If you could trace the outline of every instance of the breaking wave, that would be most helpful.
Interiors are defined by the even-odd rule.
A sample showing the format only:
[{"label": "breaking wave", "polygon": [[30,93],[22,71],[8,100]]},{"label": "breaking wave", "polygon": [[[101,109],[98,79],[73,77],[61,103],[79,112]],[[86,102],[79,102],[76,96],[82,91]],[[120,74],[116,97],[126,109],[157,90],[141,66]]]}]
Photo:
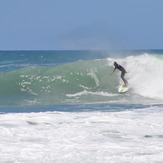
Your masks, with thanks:
[{"label": "breaking wave", "polygon": [[128,79],[130,88],[128,92],[124,94],[119,94],[117,91],[118,86],[123,83],[122,81],[119,76],[120,76],[117,70],[114,75],[110,75],[113,69],[113,65],[112,64],[115,58],[100,59],[94,60],[78,61],[56,66],[41,66],[29,67],[20,69],[13,71],[0,73],[0,105],[41,105],[83,103],[83,104],[90,103],[112,103],[116,102],[137,103],[142,102],[148,103],[149,101],[153,103],[160,102],[163,98],[163,89],[162,85],[163,81],[163,57],[160,55],[154,55],[145,54],[137,56],[129,56],[125,58],[116,58],[117,62],[125,67],[128,73],[127,72],[126,78]]}]

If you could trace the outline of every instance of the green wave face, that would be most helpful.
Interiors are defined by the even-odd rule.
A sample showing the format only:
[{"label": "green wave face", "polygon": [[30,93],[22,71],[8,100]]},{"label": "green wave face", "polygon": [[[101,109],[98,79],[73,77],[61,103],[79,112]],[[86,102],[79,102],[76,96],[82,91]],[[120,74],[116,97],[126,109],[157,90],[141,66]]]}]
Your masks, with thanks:
[{"label": "green wave face", "polygon": [[57,66],[37,67],[32,67],[16,70],[16,71],[0,73],[0,105],[36,105],[43,104],[48,105],[52,104],[83,103],[88,103],[108,100],[108,94],[113,94],[116,92],[115,88],[118,84],[118,80],[115,80],[116,76],[109,76],[113,68],[108,65],[108,61],[106,59],[103,60],[80,61],[66,64]]}]

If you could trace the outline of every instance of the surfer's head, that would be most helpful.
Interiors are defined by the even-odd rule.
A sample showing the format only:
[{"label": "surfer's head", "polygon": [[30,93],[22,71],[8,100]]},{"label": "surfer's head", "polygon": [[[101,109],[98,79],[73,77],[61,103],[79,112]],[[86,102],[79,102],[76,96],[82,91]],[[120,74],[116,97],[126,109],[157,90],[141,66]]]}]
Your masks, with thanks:
[{"label": "surfer's head", "polygon": [[117,62],[112,63],[114,64],[114,66],[118,65]]}]

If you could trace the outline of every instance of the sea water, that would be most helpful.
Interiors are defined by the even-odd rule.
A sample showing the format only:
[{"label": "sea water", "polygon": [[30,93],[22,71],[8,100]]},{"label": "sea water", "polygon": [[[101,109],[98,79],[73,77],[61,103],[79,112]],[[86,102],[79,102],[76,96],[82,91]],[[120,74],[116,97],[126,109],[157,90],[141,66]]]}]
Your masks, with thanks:
[{"label": "sea water", "polygon": [[[124,163],[163,162],[163,90],[162,86],[163,80],[163,50],[140,50],[138,51],[0,51],[0,131],[0,162],[48,162],[65,163],[69,162],[74,163],[106,163],[110,162],[117,163]],[[116,61],[126,69],[127,73],[125,76],[129,83],[129,91],[125,93],[118,93],[118,86],[123,84],[117,69],[111,77],[114,61]]]}]

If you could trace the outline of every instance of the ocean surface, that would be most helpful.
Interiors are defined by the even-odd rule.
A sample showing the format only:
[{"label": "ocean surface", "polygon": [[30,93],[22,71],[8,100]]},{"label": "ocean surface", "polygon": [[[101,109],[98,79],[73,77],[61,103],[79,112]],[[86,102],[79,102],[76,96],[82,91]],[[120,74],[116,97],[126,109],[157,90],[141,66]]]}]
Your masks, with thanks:
[{"label": "ocean surface", "polygon": [[[0,153],[0,162],[15,163],[23,162],[44,163],[112,163],[163,163],[163,59],[163,50],[97,51],[81,51],[73,50],[71,51],[0,51]],[[125,76],[129,83],[129,90],[125,93],[118,93],[118,87],[123,84],[118,70],[111,76],[114,67],[112,62],[116,61],[126,69],[127,73]]]}]

